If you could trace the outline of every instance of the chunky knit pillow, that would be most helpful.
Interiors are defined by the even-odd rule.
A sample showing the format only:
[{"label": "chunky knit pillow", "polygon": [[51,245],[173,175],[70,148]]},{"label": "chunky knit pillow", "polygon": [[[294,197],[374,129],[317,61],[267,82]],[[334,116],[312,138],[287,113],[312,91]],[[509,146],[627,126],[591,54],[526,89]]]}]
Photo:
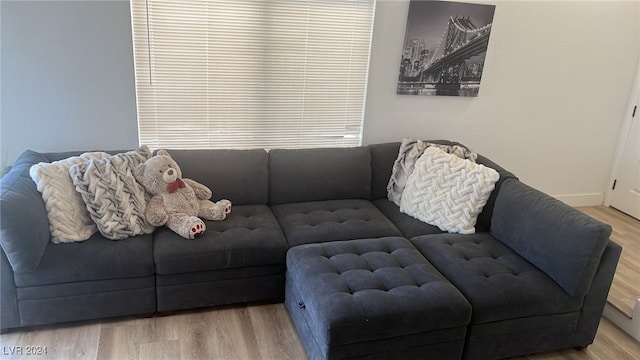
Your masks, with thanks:
[{"label": "chunky knit pillow", "polygon": [[405,213],[426,223],[437,226],[442,230],[453,233],[470,234],[475,233],[475,226],[478,215],[486,203],[500,175],[493,169],[472,162],[447,153],[435,147],[428,147],[415,164],[415,169],[408,179],[402,196],[400,210]]},{"label": "chunky knit pillow", "polygon": [[476,162],[477,154],[462,146],[458,145],[452,145],[436,144],[409,138],[402,140],[398,156],[394,163],[391,176],[387,187],[388,199],[400,207],[402,195],[408,177],[413,173],[415,164],[418,159],[428,147],[436,147],[448,153],[453,154],[461,158]]},{"label": "chunky knit pillow", "polygon": [[99,160],[93,160],[72,166],[69,171],[77,192],[80,193],[90,215],[102,235],[112,240],[118,240],[137,235],[151,233],[155,229],[146,220],[144,214],[149,197],[143,187],[135,180],[134,173],[136,167],[147,160],[151,156],[151,152],[147,146],[143,146],[136,150],[119,154]]},{"label": "chunky knit pillow", "polygon": [[98,160],[110,155],[102,152],[92,152],[49,163],[42,162],[34,165],[30,168],[30,175],[42,197],[44,201],[50,226],[51,241],[56,244],[61,243],[81,241],[87,240],[98,229],[89,214],[81,197],[76,191],[69,173],[69,168],[74,165],[92,160]]}]

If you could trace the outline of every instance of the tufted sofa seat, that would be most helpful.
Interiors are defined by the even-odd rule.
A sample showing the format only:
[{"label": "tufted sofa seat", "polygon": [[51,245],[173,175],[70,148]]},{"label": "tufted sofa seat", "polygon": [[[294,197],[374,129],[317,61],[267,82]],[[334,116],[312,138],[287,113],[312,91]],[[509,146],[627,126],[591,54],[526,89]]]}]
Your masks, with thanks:
[{"label": "tufted sofa seat", "polygon": [[296,246],[302,244],[384,236],[403,236],[398,229],[377,207],[367,200],[355,199],[351,200],[331,200],[280,205],[273,206],[272,210],[282,227],[290,246]]},{"label": "tufted sofa seat", "polygon": [[578,310],[582,301],[570,297],[553,281],[545,274],[487,233],[468,235],[451,234],[435,237],[427,235],[414,238],[410,241],[461,291],[474,307],[472,319],[474,323],[484,323],[508,319],[549,314],[562,314]]},{"label": "tufted sofa seat", "polygon": [[185,241],[167,228],[157,229],[154,235],[154,258],[156,266],[158,312],[193,308],[216,304],[252,301],[270,299],[279,299],[283,290],[284,261],[288,246],[275,218],[266,205],[240,205],[233,208],[233,215],[223,222],[208,222],[206,232],[196,241]]},{"label": "tufted sofa seat", "polygon": [[[169,150],[185,175],[213,189],[213,201],[226,198],[233,202],[232,214],[222,222],[207,221],[207,232],[196,240],[185,240],[162,226],[153,233],[114,242],[97,233],[84,242],[53,245],[44,202],[29,174],[31,165],[68,158],[81,152],[51,153],[25,152],[0,182],[0,329],[259,301],[284,301],[308,354],[314,359],[373,358],[424,358],[425,354],[442,359],[493,359],[571,347],[584,347],[593,342],[621,249],[609,239],[611,228],[520,182],[515,175],[479,154],[477,162],[496,170],[501,176],[477,220],[475,235],[449,234],[404,214],[387,197],[386,189],[400,146],[399,142],[338,149]],[[460,144],[440,139],[441,144]]]}]

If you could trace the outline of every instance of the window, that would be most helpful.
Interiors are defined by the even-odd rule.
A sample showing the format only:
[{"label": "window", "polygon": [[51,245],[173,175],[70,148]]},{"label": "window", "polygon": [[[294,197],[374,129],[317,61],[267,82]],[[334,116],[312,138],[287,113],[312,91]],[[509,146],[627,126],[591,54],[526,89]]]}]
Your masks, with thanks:
[{"label": "window", "polygon": [[154,148],[280,148],[356,146],[361,143],[362,125],[375,0],[264,0],[260,1],[238,0],[185,1],[181,0],[131,0],[139,132],[140,142]]}]

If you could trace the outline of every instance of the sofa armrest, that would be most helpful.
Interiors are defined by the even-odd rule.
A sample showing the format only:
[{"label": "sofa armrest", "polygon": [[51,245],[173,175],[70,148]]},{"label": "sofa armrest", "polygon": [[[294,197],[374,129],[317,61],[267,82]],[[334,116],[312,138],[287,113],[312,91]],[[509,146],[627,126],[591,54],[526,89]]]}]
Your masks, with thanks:
[{"label": "sofa armrest", "polygon": [[507,179],[502,185],[497,197],[493,211],[491,231],[492,235],[551,277],[571,296],[580,297],[584,296],[590,287],[612,230],[610,226],[600,222],[552,197],[530,187],[514,179]]},{"label": "sofa armrest", "polygon": [[17,298],[17,293],[13,274],[15,273],[13,271],[4,252],[0,247],[0,329],[4,330],[6,329],[20,326]]},{"label": "sofa armrest", "polygon": [[29,174],[29,170],[32,165],[41,161],[49,161],[42,155],[31,151],[27,151],[21,155],[12,168],[10,172],[0,179],[0,245],[15,272],[32,271],[36,269],[50,239],[49,223],[44,202]]},{"label": "sofa armrest", "polygon": [[622,247],[609,239],[591,286],[585,297],[582,310],[582,314],[576,329],[576,342],[573,346],[580,347],[586,347],[594,341],[599,323],[606,303],[609,291],[611,287],[617,265],[622,251]]}]

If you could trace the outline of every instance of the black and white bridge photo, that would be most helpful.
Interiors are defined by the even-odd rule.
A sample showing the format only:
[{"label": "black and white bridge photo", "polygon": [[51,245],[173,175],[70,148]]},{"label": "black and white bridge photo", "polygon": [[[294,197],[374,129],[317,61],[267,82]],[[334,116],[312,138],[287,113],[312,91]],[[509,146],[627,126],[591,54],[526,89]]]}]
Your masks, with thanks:
[{"label": "black and white bridge photo", "polygon": [[460,96],[478,96],[493,20],[495,5],[487,5],[441,1],[428,1],[412,0],[410,4],[397,89],[397,95],[437,95]]}]

